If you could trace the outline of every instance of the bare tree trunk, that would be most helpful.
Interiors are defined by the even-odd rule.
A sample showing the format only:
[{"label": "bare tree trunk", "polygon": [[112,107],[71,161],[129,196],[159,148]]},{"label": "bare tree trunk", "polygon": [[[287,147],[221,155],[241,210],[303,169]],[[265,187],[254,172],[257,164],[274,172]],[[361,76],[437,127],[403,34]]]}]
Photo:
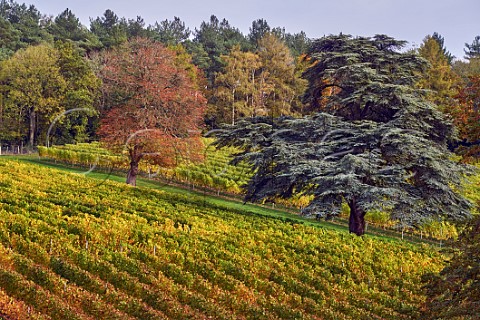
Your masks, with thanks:
[{"label": "bare tree trunk", "polygon": [[232,93],[232,125],[235,125],[235,90],[236,92],[235,88],[233,88]]},{"label": "bare tree trunk", "polygon": [[354,198],[348,202],[348,204],[350,208],[349,227],[349,231],[356,234],[358,236],[362,236],[365,232],[365,219],[364,219],[366,212],[360,208],[358,206],[355,198]]},{"label": "bare tree trunk", "polygon": [[132,160],[130,163],[130,168],[127,174],[127,176],[126,183],[133,186],[136,186],[136,177],[137,179],[139,161]]},{"label": "bare tree trunk", "polygon": [[32,107],[32,111],[30,113],[30,124],[29,131],[30,129],[29,136],[29,147],[32,148],[33,148],[34,144],[34,140],[36,127],[36,113],[34,109]]},{"label": "bare tree trunk", "polygon": [[3,121],[2,122],[3,118],[3,101],[2,97],[0,97],[0,99],[2,99],[0,102],[0,128],[4,128]]}]

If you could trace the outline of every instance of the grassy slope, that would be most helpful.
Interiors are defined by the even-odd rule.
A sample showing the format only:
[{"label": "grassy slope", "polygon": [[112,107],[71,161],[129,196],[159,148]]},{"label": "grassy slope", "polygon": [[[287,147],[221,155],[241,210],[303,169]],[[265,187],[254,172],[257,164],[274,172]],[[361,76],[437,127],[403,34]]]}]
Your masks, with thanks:
[{"label": "grassy slope", "polygon": [[[211,204],[198,197],[141,187],[133,188],[111,181],[100,184],[98,180],[35,165],[0,159],[0,306],[4,295],[33,307],[32,315],[45,315],[54,319],[127,318],[153,319],[166,318],[258,318],[393,319],[410,318],[418,315],[418,309],[422,302],[420,278],[425,272],[438,271],[442,266],[442,257],[428,246],[389,242],[373,237],[356,237],[343,232],[261,217],[265,212],[227,210],[224,203]],[[0,314],[10,314],[7,306]]]}]

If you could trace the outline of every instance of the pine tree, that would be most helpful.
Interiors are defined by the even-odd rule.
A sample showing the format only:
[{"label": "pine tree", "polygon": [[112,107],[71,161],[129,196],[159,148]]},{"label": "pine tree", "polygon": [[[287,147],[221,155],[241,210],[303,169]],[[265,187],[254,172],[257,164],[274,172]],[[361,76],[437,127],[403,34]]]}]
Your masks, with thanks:
[{"label": "pine tree", "polygon": [[150,29],[145,27],[145,23],[144,19],[140,16],[137,16],[136,19],[128,19],[126,27],[127,38],[130,39],[140,37],[146,38],[154,36]]},{"label": "pine tree", "polygon": [[452,160],[446,142],[455,138],[454,127],[434,105],[428,102],[415,85],[418,73],[425,69],[425,61],[413,53],[399,51],[405,43],[383,35],[368,38],[342,35],[330,36],[314,41],[308,55],[311,65],[304,74],[309,83],[305,99],[318,113],[299,119],[288,117],[246,119],[217,133],[219,146],[233,145],[244,149],[234,161],[246,160],[253,165],[254,174],[247,187],[246,201],[256,201],[278,197],[289,197],[298,192],[314,195],[314,199],[303,212],[321,217],[330,217],[338,214],[344,201],[350,208],[350,231],[361,236],[365,231],[364,217],[367,211],[374,209],[386,210],[401,225],[415,225],[424,219],[436,216],[458,219],[469,217],[469,202],[458,193],[466,168]]},{"label": "pine tree", "polygon": [[193,41],[196,43],[201,44],[203,50],[208,56],[207,66],[204,71],[209,82],[211,88],[215,82],[215,75],[222,70],[223,65],[220,57],[229,53],[229,52],[236,44],[243,48],[247,45],[247,41],[243,35],[238,29],[231,26],[229,22],[225,19],[221,21],[213,14],[208,22],[202,22],[199,29],[195,31],[195,36]]},{"label": "pine tree", "polygon": [[468,59],[476,58],[480,58],[480,36],[476,36],[471,44],[465,43],[466,49],[464,49],[464,51],[466,55],[465,57]]},{"label": "pine tree", "polygon": [[72,41],[78,47],[87,52],[101,47],[101,44],[97,37],[81,24],[78,18],[73,14],[71,10],[66,9],[56,17],[52,23],[47,28],[48,32],[53,36],[55,41]]},{"label": "pine tree", "polygon": [[420,75],[420,79],[417,84],[419,88],[428,90],[427,95],[428,99],[439,106],[444,111],[448,111],[454,103],[455,87],[456,84],[459,79],[452,70],[447,57],[436,39],[432,36],[427,36],[418,50],[419,55],[428,61],[429,64],[424,72]]},{"label": "pine tree", "polygon": [[[52,39],[51,35],[41,26],[42,15],[34,5],[19,4],[12,0],[0,0],[0,16],[5,21],[10,22],[2,28],[8,32],[5,36],[2,32],[2,41],[8,41],[8,46],[15,49],[11,53],[19,49],[25,48],[31,45],[36,45],[47,42],[50,42]],[[6,39],[10,38],[10,41]]]},{"label": "pine tree", "polygon": [[452,65],[453,61],[455,58],[447,49],[444,43],[444,37],[439,34],[440,33],[434,32],[431,37],[435,40],[436,40],[443,54],[447,59],[449,65]]},{"label": "pine tree", "polygon": [[265,19],[257,19],[252,22],[252,25],[249,30],[250,31],[248,37],[250,41],[252,46],[255,47],[258,45],[259,40],[263,38],[267,33],[270,33],[271,29],[268,23]]},{"label": "pine tree", "polygon": [[191,31],[186,27],[184,21],[183,23],[180,18],[176,17],[175,16],[173,21],[166,20],[159,22],[161,23],[156,22],[154,26],[149,27],[149,29],[153,34],[154,39],[158,40],[166,45],[176,45],[185,42],[190,37]]},{"label": "pine tree", "polygon": [[93,34],[97,36],[100,41],[105,48],[111,48],[119,45],[123,43],[128,40],[127,29],[127,23],[124,18],[120,19],[118,17],[112,10],[108,9],[104,13],[102,17],[97,17],[95,20],[91,19],[90,24],[90,29]]}]

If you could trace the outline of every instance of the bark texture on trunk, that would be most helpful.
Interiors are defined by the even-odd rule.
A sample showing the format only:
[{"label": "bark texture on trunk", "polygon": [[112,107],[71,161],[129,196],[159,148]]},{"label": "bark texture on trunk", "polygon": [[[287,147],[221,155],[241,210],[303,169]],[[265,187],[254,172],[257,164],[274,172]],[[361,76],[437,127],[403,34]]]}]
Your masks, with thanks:
[{"label": "bark texture on trunk", "polygon": [[364,219],[366,212],[360,208],[359,207],[357,203],[355,198],[354,198],[348,202],[348,204],[350,208],[349,227],[349,231],[356,234],[358,236],[362,236],[365,232],[365,219]]},{"label": "bark texture on trunk", "polygon": [[35,133],[36,127],[36,113],[34,109],[33,109],[30,114],[30,118],[29,129],[30,130],[29,135],[29,147],[32,148],[33,148],[34,144]]},{"label": "bark texture on trunk", "polygon": [[136,186],[136,180],[138,172],[138,168],[139,162],[137,161],[132,160],[130,163],[130,168],[127,174],[127,176],[126,183],[133,186]]}]

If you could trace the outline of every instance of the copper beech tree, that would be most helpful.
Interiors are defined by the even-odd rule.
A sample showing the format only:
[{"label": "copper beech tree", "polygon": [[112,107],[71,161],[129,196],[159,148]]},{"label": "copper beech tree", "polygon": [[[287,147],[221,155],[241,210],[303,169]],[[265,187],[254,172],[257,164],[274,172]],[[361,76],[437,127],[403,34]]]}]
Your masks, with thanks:
[{"label": "copper beech tree", "polygon": [[148,39],[137,38],[111,50],[102,53],[98,58],[100,76],[103,81],[104,101],[104,109],[98,133],[106,147],[116,152],[122,152],[128,156],[129,166],[126,184],[136,185],[136,178],[139,171],[139,163],[143,160],[155,165],[173,166],[181,159],[196,157],[201,152],[195,152],[201,145],[201,126],[206,106],[206,100],[199,90],[197,83],[200,76],[196,68],[191,65],[187,65],[177,57],[176,52]]}]

